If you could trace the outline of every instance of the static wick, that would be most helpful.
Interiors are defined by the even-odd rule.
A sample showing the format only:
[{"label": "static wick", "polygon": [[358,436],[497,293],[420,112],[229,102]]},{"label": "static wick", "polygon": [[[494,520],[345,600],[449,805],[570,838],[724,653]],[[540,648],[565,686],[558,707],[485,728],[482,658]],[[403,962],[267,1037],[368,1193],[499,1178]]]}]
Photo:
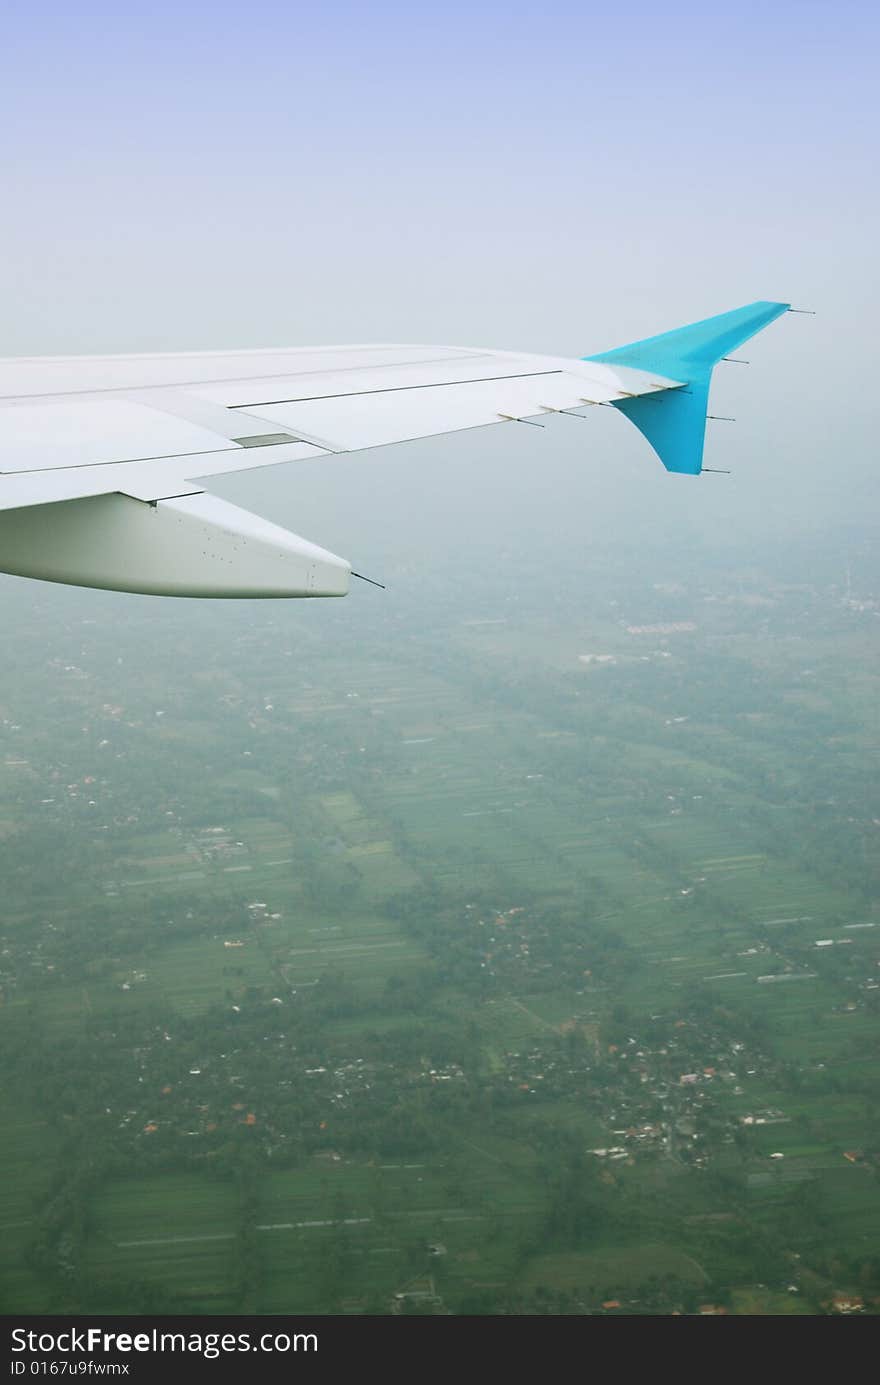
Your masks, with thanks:
[{"label": "static wick", "polygon": [[702,467],[701,469],[701,473],[706,472],[717,474],[731,474],[730,469],[721,469]]},{"label": "static wick", "polygon": [[350,575],[383,590],[387,589],[385,585],[356,572],[352,571]]},{"label": "static wick", "polygon": [[715,421],[727,421],[734,422],[737,420],[733,417],[723,416],[710,415],[706,414],[707,419]]},{"label": "static wick", "polygon": [[804,315],[817,315],[815,310],[806,310],[789,307],[786,312]]},{"label": "static wick", "polygon": [[512,421],[530,426],[544,428],[545,425],[539,422],[532,420],[504,414],[497,415],[504,421]]},{"label": "static wick", "polygon": [[728,363],[735,363],[750,364],[749,361],[742,358],[723,357],[722,360]]}]

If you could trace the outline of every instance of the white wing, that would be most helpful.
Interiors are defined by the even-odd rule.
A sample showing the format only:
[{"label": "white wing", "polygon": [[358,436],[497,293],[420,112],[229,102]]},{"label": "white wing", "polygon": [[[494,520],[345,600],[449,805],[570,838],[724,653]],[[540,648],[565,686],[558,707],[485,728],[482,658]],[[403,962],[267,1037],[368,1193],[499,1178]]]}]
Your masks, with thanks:
[{"label": "white wing", "polygon": [[145,356],[22,359],[0,363],[0,512],[0,570],[56,580],[126,590],[195,595],[343,595],[348,588],[349,564],[207,492],[213,477],[248,469],[345,452],[631,397],[673,384],[642,371],[547,357],[446,347],[356,346],[323,349]]},{"label": "white wing", "polygon": [[[758,304],[594,359],[578,360],[457,347],[362,346],[225,353],[17,359],[0,362],[0,570],[74,584],[174,595],[235,596],[345,595],[350,571],[349,563],[209,493],[211,477],[483,426],[532,419],[543,413],[609,403],[627,412],[663,455],[668,422],[661,403],[674,404],[683,418],[697,409],[701,429],[705,402],[696,387],[711,370],[703,358],[749,336],[786,305]],[[702,431],[697,452],[668,465],[679,470],[700,470]],[[640,422],[641,399],[664,392]]]}]

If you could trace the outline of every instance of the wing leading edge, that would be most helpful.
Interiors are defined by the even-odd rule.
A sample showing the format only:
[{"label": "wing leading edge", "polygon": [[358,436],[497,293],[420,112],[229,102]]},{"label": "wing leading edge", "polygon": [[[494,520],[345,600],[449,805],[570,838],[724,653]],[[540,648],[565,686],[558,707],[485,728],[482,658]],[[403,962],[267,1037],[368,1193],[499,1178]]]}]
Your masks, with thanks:
[{"label": "wing leading edge", "polygon": [[454,347],[349,347],[283,351],[93,358],[36,358],[0,362],[0,571],[72,584],[156,594],[227,597],[338,596],[347,593],[350,564],[308,541],[208,493],[211,479],[221,475],[604,404],[619,408],[645,433],[668,469],[698,473],[702,464],[702,434],[709,377],[715,361],[785,310],[787,305],[763,303],[583,361]]}]

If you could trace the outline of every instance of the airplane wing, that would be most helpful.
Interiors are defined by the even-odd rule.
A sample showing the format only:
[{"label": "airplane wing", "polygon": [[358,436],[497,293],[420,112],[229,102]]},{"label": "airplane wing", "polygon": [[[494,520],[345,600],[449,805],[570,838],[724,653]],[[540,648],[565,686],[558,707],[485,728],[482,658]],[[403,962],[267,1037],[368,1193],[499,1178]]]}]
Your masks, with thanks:
[{"label": "airplane wing", "polygon": [[715,362],[787,309],[785,304],[757,303],[668,334],[582,360],[469,348],[379,345],[218,353],[12,359],[0,362],[0,571],[71,584],[166,595],[233,597],[293,597],[345,595],[351,570],[348,562],[281,528],[209,493],[216,476],[497,424],[533,421],[548,413],[606,405],[623,411],[647,437],[669,470],[700,473],[709,378]]}]

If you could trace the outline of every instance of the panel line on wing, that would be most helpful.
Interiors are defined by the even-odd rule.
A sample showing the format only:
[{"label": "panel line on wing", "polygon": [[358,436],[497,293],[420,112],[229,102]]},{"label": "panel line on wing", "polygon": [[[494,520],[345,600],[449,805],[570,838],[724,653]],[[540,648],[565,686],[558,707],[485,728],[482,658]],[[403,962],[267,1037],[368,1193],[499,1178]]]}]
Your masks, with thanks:
[{"label": "panel line on wing", "polygon": [[[243,385],[270,376],[305,376],[400,367],[438,366],[488,355],[487,350],[431,346],[374,345],[257,350],[252,352],[176,353],[148,353],[144,355],[0,358],[0,403],[36,400],[43,402],[85,395],[98,396],[125,395],[160,389],[200,391],[203,387]],[[230,363],[233,375],[215,372],[175,377],[172,365],[179,361]],[[27,376],[55,370],[58,382],[48,389],[44,379],[38,388]],[[114,383],[99,383],[114,366],[122,372]],[[167,373],[153,380],[148,365],[158,363]],[[125,367],[141,365],[142,375],[125,378]],[[404,356],[399,360],[356,359],[383,355]],[[16,371],[25,378],[17,380],[13,374],[14,388],[8,388],[7,376]],[[244,363],[267,367],[255,376],[254,369],[245,369]],[[413,357],[416,350],[433,353]],[[299,369],[288,368],[292,364],[307,365]],[[339,365],[338,357],[351,358]]]},{"label": "panel line on wing", "polygon": [[[41,468],[32,467],[0,472],[1,476],[11,476],[31,474],[40,475],[50,472],[56,473],[96,469],[104,467],[125,466],[134,466],[143,463],[184,460],[189,457],[214,456],[218,454],[233,455],[246,450],[238,446],[227,447],[194,452],[161,454],[153,456],[115,459],[106,461],[76,463],[67,465]],[[296,443],[301,440],[292,437],[288,442]]]},{"label": "panel line on wing", "polygon": [[[75,463],[64,466],[31,467],[12,470],[0,471],[0,476],[45,475],[98,469],[117,466],[134,467],[163,462],[183,462],[190,458],[213,457],[235,460],[235,466],[223,470],[249,470],[274,465],[268,456],[265,462],[256,463],[247,456],[250,448],[236,444],[232,446],[192,452],[159,454],[149,457],[138,457],[117,459],[106,461]],[[302,437],[291,435],[283,438],[279,436],[279,441],[265,445],[264,450],[270,453],[273,448],[288,450],[301,446],[311,449],[312,456],[335,450],[326,445],[319,446]],[[292,461],[302,459],[294,456],[284,459]],[[194,475],[222,473],[194,473]]]},{"label": "panel line on wing", "polygon": [[360,391],[346,391],[333,394],[304,396],[253,402],[226,406],[232,409],[247,409],[294,403],[301,403],[393,393],[416,390],[424,390],[455,387],[468,384],[487,383],[516,379],[526,379],[566,373],[561,368],[543,371],[523,372],[514,374],[496,375],[458,380],[421,383]]}]

